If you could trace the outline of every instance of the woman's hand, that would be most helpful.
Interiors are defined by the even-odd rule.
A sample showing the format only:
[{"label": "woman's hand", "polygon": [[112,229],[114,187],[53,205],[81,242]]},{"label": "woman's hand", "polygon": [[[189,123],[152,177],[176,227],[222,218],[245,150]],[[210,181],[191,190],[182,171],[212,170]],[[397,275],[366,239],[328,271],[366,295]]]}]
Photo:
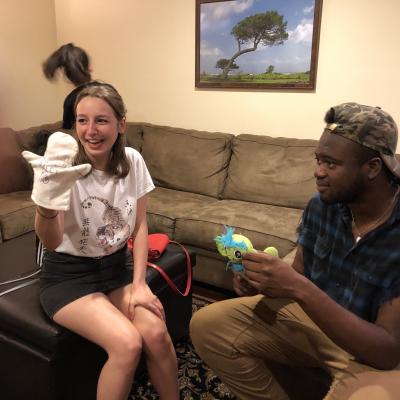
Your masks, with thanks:
[{"label": "woman's hand", "polygon": [[162,305],[159,299],[153,293],[148,285],[145,283],[137,286],[133,284],[131,288],[131,294],[129,303],[128,308],[128,315],[131,320],[135,319],[134,318],[135,312],[135,308],[141,306],[152,312],[165,322],[165,313]]},{"label": "woman's hand", "polygon": [[23,151],[22,155],[32,166],[34,173],[34,179],[31,199],[39,206],[52,210],[60,210],[65,211],[70,209],[70,202],[71,190],[77,180],[82,177],[88,174],[92,168],[91,164],[83,164],[74,166],[73,162],[78,151],[78,143],[71,135],[61,132],[55,132],[49,137],[44,157],[28,151]]}]

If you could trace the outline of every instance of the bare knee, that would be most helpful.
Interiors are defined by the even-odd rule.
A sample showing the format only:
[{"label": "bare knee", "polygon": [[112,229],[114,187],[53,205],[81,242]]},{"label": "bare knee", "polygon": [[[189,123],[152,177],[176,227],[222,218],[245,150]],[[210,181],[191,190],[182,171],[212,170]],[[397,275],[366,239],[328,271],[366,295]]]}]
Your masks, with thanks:
[{"label": "bare knee", "polygon": [[109,356],[109,360],[123,368],[129,368],[136,367],[140,359],[143,344],[142,339],[140,335],[133,326],[132,329],[126,329],[122,331],[117,332],[110,341],[110,344],[106,350]]},{"label": "bare knee", "polygon": [[160,320],[155,323],[149,323],[144,330],[141,331],[144,343],[147,348],[152,349],[153,352],[160,354],[168,350],[171,343],[171,340],[165,324]]}]

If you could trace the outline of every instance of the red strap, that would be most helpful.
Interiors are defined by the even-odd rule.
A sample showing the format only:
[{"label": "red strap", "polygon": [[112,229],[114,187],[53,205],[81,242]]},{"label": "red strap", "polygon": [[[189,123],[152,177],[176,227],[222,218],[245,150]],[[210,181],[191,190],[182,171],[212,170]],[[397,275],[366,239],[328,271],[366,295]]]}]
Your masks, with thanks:
[{"label": "red strap", "polygon": [[151,267],[157,270],[163,277],[172,289],[177,293],[182,296],[187,297],[190,292],[192,279],[192,275],[190,257],[185,247],[179,243],[175,241],[170,241],[170,243],[173,243],[179,245],[184,252],[186,256],[187,276],[186,290],[182,293],[179,289],[162,268],[157,265],[150,262],[147,262],[147,266]]}]

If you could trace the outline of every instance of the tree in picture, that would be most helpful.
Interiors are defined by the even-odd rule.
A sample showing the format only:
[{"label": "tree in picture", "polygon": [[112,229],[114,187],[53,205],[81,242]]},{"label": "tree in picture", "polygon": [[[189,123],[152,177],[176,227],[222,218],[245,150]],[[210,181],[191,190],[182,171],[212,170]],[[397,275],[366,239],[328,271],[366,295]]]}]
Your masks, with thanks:
[{"label": "tree in picture", "polygon": [[273,65],[269,65],[267,69],[266,68],[266,73],[268,74],[272,74],[274,71],[275,67]]},{"label": "tree in picture", "polygon": [[216,64],[215,67],[223,70],[224,72],[228,67],[228,72],[231,70],[235,69],[239,69],[239,66],[230,60],[228,59],[222,58],[224,59],[219,59]]},{"label": "tree in picture", "polygon": [[[235,60],[243,54],[256,51],[259,45],[271,47],[272,46],[282,45],[288,38],[288,34],[286,30],[287,23],[277,11],[269,11],[261,13],[246,17],[234,26],[231,33],[235,38],[239,49],[234,53],[230,59],[221,59],[217,61],[216,68],[223,68],[222,74],[222,78],[226,79],[231,70],[240,68],[235,64]],[[243,45],[248,45],[250,47],[242,48]]]}]

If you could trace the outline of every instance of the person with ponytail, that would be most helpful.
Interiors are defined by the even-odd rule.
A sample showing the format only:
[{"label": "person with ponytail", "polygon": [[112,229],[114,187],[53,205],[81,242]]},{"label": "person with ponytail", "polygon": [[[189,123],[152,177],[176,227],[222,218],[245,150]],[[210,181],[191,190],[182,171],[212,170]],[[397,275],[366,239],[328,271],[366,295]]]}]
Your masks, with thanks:
[{"label": "person with ponytail", "polygon": [[62,46],[55,51],[47,58],[43,64],[43,72],[46,78],[51,81],[55,79],[56,73],[60,70],[65,76],[75,87],[64,100],[63,111],[63,120],[62,129],[72,129],[75,123],[74,106],[76,98],[82,89],[92,80],[91,75],[90,59],[86,51],[72,43],[69,43]]},{"label": "person with ponytail", "polygon": [[[85,86],[78,94],[74,107],[76,118],[73,135],[57,131],[50,136],[44,157],[24,150],[23,155],[33,168],[35,174],[31,199],[36,203],[35,230],[44,247],[40,280],[40,303],[47,316],[60,325],[102,347],[108,356],[99,375],[96,400],[128,400],[136,371],[143,353],[151,382],[162,400],[179,400],[177,358],[167,327],[163,305],[146,282],[146,264],[148,252],[148,230],[146,212],[149,194],[155,187],[141,154],[126,144],[126,109],[123,99],[113,86],[103,82],[93,81]],[[133,257],[127,245],[129,239],[133,239]]]}]

